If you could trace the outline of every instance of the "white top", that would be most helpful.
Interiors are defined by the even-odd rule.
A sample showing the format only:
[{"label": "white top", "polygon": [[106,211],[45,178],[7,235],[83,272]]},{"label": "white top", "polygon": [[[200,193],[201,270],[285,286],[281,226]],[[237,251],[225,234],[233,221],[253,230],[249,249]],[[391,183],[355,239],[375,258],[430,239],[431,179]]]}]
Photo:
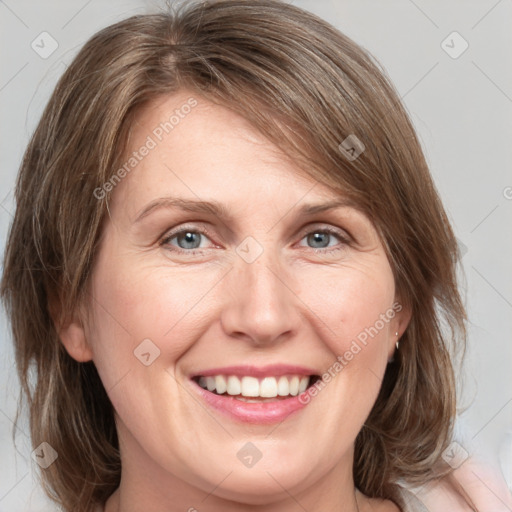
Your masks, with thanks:
[{"label": "white top", "polygon": [[400,489],[401,493],[401,497],[402,497],[406,507],[402,509],[402,512],[429,512],[425,505],[411,492],[401,487]]},{"label": "white top", "polygon": [[[405,508],[401,508],[401,512],[429,512],[425,505],[411,492],[400,486],[400,493],[403,500],[405,504]],[[94,512],[104,512],[104,508],[102,505],[98,505]]]}]

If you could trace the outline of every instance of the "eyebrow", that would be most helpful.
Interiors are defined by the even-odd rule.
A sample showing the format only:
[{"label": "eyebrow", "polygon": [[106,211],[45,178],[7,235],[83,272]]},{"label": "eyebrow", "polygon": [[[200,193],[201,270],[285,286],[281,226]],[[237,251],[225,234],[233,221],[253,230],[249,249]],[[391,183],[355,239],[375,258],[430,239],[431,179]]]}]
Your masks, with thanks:
[{"label": "eyebrow", "polygon": [[[135,224],[141,221],[153,212],[157,210],[175,208],[185,211],[197,213],[204,213],[212,215],[224,221],[228,221],[232,220],[232,215],[224,204],[213,200],[208,201],[171,197],[163,197],[153,201],[143,208],[134,221]],[[298,216],[311,216],[326,211],[338,208],[349,207],[355,208],[354,203],[346,198],[339,198],[325,202],[314,204],[304,204],[297,210]]]}]

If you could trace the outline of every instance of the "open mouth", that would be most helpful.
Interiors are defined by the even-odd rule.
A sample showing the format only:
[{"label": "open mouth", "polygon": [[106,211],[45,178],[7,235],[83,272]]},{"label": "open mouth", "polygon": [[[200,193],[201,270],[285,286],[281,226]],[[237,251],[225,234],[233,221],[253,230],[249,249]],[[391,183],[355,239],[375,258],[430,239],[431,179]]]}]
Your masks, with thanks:
[{"label": "open mouth", "polygon": [[315,384],[321,377],[317,375],[291,375],[271,376],[262,377],[227,375],[201,376],[192,377],[192,380],[202,388],[216,395],[230,397],[234,398],[241,401],[252,403],[272,402],[286,399],[296,396],[305,391]]}]

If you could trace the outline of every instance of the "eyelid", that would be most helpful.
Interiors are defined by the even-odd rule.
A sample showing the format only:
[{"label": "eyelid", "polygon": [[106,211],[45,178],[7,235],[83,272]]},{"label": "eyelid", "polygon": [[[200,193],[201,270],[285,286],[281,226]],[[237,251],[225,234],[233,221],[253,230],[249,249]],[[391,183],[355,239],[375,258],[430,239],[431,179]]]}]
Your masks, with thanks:
[{"label": "eyelid", "polygon": [[[299,230],[292,238],[300,237],[298,242],[302,241],[305,236],[314,232],[323,232],[337,237],[339,241],[339,245],[329,248],[310,248],[316,253],[322,253],[329,254],[346,248],[347,245],[351,244],[354,240],[348,231],[337,226],[328,223],[314,222],[308,224]],[[212,243],[218,247],[214,242],[209,229],[203,224],[185,223],[174,228],[164,233],[159,242],[159,246],[169,245],[172,238],[187,231],[196,232],[205,236],[210,239]],[[174,246],[170,251],[180,254],[200,255],[211,248],[182,249]],[[304,245],[299,247],[306,248]]]},{"label": "eyelid", "polygon": [[[209,238],[211,238],[210,232],[205,225],[201,224],[187,224],[180,225],[175,228],[166,231],[160,238],[160,245],[164,245],[169,239],[173,238],[177,235],[188,231],[197,232],[205,235]],[[193,249],[187,252],[194,251]],[[201,249],[194,249],[197,250]]]},{"label": "eyelid", "polygon": [[[323,230],[338,234],[341,238],[351,240],[353,239],[349,232],[345,229],[327,223],[316,222],[308,224],[299,230],[293,237],[295,237],[301,234],[308,234],[313,230],[323,231]],[[212,232],[203,224],[192,224],[186,223],[178,226],[174,229],[168,230],[160,237],[163,243],[170,238],[187,230],[200,232],[210,237]]]},{"label": "eyelid", "polygon": [[299,234],[308,234],[316,230],[321,232],[325,231],[338,236],[346,242],[352,241],[354,239],[347,230],[331,224],[325,223],[316,222],[309,224],[300,230],[299,229]]}]

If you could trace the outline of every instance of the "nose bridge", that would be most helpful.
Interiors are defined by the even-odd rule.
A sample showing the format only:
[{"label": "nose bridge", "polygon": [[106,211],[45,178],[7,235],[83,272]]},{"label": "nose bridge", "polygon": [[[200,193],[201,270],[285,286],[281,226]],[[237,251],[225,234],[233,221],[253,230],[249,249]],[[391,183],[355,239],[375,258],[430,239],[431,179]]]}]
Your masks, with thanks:
[{"label": "nose bridge", "polygon": [[[230,300],[223,313],[223,324],[228,334],[240,336],[244,335],[255,343],[269,343],[275,341],[284,334],[296,328],[298,314],[287,272],[283,269],[283,264],[279,250],[275,249],[276,245],[269,243],[264,245],[250,236],[237,247],[237,257],[234,263],[234,271],[230,273]],[[267,242],[273,237],[266,237]]]},{"label": "nose bridge", "polygon": [[271,304],[277,302],[277,299],[285,299],[285,294],[286,287],[283,282],[285,271],[282,264],[279,253],[273,248],[267,247],[253,262],[241,261],[238,262],[238,273],[240,277],[246,284],[246,289],[250,294],[254,300],[250,300],[250,304],[255,304],[260,301],[264,304]]}]

